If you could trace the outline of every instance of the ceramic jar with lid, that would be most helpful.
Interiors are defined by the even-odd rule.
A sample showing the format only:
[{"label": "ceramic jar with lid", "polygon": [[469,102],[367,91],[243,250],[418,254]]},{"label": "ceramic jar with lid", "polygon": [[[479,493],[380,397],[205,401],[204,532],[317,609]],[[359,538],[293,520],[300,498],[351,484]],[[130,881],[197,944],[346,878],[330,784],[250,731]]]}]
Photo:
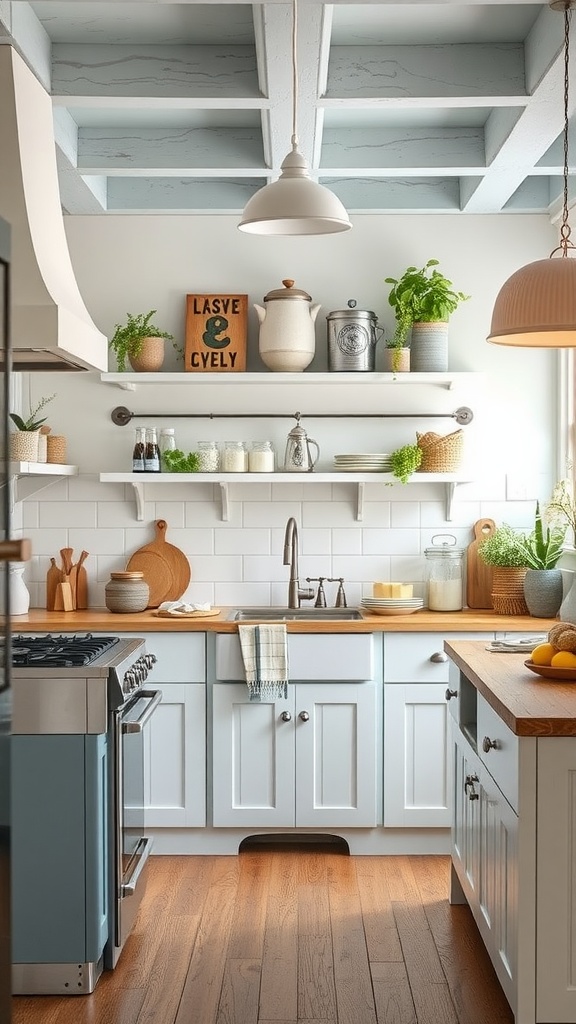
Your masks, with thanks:
[{"label": "ceramic jar with lid", "polygon": [[149,595],[149,587],[144,578],[143,572],[137,571],[125,571],[123,572],[111,572],[111,577],[105,588],[105,604],[109,611],[119,613],[128,613],[144,611],[148,607]]},{"label": "ceramic jar with lid", "polygon": [[246,472],[248,469],[248,452],[244,441],[225,441],[221,468],[223,472]]},{"label": "ceramic jar with lid", "polygon": [[315,321],[320,308],[319,304],[312,305],[312,298],[306,291],[294,287],[294,281],[286,278],[282,283],[284,287],[271,290],[264,298],[265,307],[254,305],[260,323],[259,340],[259,351],[263,362],[270,370],[282,372],[302,371],[309,365],[315,355]]},{"label": "ceramic jar with lid", "polygon": [[273,472],[275,467],[275,455],[273,446],[270,441],[256,441],[252,443],[249,453],[249,463],[248,467],[250,472]]}]

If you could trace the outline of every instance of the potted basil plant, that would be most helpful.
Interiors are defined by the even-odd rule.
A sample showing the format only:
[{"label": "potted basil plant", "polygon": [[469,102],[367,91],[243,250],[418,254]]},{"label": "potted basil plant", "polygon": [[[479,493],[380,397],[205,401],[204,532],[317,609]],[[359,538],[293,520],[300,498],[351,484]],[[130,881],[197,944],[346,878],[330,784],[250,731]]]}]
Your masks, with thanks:
[{"label": "potted basil plant", "polygon": [[439,263],[438,259],[430,259],[421,269],[410,265],[399,279],[388,277],[385,282],[392,285],[388,300],[395,312],[398,336],[407,338],[408,330],[412,328],[410,362],[411,370],[417,372],[445,372],[448,368],[448,320],[461,302],[465,301],[471,297],[453,289],[452,282],[438,270]]}]

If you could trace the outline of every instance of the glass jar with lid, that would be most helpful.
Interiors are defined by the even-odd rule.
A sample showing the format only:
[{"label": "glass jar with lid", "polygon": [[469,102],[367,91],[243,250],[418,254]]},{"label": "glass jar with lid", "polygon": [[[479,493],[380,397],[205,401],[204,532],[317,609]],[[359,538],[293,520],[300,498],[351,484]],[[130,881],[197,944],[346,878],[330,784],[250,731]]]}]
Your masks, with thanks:
[{"label": "glass jar with lid", "polygon": [[432,546],[425,548],[425,554],[427,566],[428,609],[434,611],[454,611],[461,610],[463,606],[463,549],[456,547],[456,539],[452,534],[432,536]]},{"label": "glass jar with lid", "polygon": [[246,472],[248,469],[248,452],[245,442],[241,441],[225,441],[221,467],[223,472]]},{"label": "glass jar with lid", "polygon": [[275,455],[273,446],[270,441],[254,441],[251,445],[248,457],[248,464],[249,472],[273,472],[275,467]]},{"label": "glass jar with lid", "polygon": [[166,471],[167,467],[165,463],[165,456],[166,452],[172,452],[176,450],[175,430],[172,428],[162,428],[160,432],[159,445],[161,468],[162,471]]},{"label": "glass jar with lid", "polygon": [[199,472],[204,473],[218,472],[220,465],[220,452],[219,447],[216,441],[211,440],[209,441],[199,441],[197,445],[197,451],[199,458]]}]

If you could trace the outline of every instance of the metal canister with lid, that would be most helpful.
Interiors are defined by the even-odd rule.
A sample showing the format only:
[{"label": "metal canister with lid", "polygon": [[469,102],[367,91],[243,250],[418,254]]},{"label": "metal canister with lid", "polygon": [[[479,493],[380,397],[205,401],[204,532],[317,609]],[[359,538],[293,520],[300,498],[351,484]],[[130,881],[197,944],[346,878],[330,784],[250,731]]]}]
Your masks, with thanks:
[{"label": "metal canister with lid", "polygon": [[463,549],[456,547],[456,538],[450,534],[432,536],[432,546],[426,548],[428,595],[428,609],[435,611],[454,611],[461,610],[463,606]]},{"label": "metal canister with lid", "polygon": [[356,300],[350,298],[347,309],[332,311],[327,315],[328,365],[329,371],[342,372],[375,371],[375,347],[385,331],[378,324],[377,315],[371,310],[356,310]]}]

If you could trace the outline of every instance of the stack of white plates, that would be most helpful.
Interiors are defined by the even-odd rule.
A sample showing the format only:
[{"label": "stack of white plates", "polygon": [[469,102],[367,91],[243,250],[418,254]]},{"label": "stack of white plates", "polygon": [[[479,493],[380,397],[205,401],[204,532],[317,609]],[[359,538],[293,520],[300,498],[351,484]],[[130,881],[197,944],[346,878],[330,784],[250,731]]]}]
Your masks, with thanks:
[{"label": "stack of white plates", "polygon": [[361,603],[364,608],[374,614],[389,615],[393,615],[406,614],[418,611],[424,606],[424,602],[422,598],[376,598],[364,597]]},{"label": "stack of white plates", "polygon": [[386,472],[391,471],[390,455],[386,453],[380,453],[356,454],[353,453],[349,454],[340,454],[334,456],[334,463],[336,470],[344,472]]}]

